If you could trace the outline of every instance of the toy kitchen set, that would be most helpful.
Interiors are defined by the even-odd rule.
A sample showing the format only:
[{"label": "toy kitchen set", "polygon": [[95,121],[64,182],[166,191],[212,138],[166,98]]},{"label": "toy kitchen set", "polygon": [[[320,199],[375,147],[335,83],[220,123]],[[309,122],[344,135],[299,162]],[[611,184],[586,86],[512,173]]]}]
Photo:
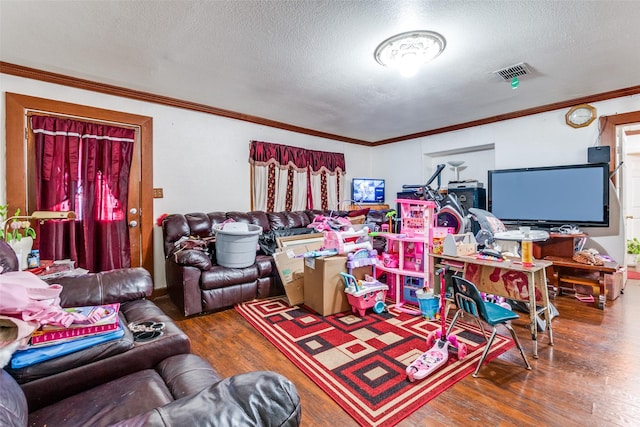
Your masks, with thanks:
[{"label": "toy kitchen set", "polygon": [[400,228],[399,233],[380,233],[379,236],[387,240],[386,250],[382,255],[382,262],[378,264],[378,270],[386,273],[389,296],[394,299],[396,308],[412,313],[416,311],[403,307],[404,303],[409,303],[418,306],[418,296],[423,289],[428,288],[432,293],[433,289],[433,267],[428,258],[428,253],[442,253],[446,236],[453,231],[450,227],[435,227],[435,212],[436,204],[432,201],[401,199],[397,199],[400,209]]}]

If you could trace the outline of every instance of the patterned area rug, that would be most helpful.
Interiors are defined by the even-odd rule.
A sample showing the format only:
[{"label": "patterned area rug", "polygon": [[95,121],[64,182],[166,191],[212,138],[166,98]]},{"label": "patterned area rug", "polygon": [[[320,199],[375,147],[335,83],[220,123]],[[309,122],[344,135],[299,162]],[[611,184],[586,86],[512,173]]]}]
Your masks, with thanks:
[{"label": "patterned area rug", "polygon": [[627,273],[627,278],[630,279],[636,280],[640,279],[640,271],[633,270],[629,269]]},{"label": "patterned area rug", "polygon": [[[253,301],[235,306],[236,310],[360,424],[364,426],[393,426],[410,414],[467,375],[473,372],[484,348],[482,333],[474,325],[459,322],[453,332],[468,348],[468,355],[462,360],[451,354],[447,364],[425,379],[411,383],[407,380],[405,368],[426,350],[426,338],[429,332],[441,328],[439,323],[392,309],[387,313],[376,314],[370,311],[362,318],[349,312],[323,317],[302,306],[289,306],[285,298],[276,298]],[[497,335],[486,361],[493,359],[515,345],[511,340]]]}]

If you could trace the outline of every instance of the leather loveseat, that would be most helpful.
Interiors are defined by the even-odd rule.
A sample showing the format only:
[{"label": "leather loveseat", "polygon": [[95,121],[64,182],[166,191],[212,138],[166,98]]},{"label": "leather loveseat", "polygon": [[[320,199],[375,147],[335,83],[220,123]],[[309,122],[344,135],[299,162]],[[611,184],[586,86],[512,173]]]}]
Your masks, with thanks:
[{"label": "leather loveseat", "polygon": [[221,427],[244,426],[274,426],[294,427],[300,425],[301,413],[300,400],[294,385],[280,374],[267,371],[256,371],[221,379],[217,372],[204,360],[194,354],[181,354],[169,357],[151,368],[139,370],[60,400],[34,411],[29,408],[23,391],[14,379],[4,370],[0,370],[0,425],[9,427],[18,426],[76,427],[125,426],[212,426]]},{"label": "leather loveseat", "polygon": [[[277,237],[293,235],[313,231],[307,227],[317,215],[350,216],[365,215],[364,222],[376,227],[388,220],[384,217],[389,210],[366,210],[359,212],[311,210],[291,212],[266,212],[262,211],[242,212],[222,212],[175,214],[167,216],[162,222],[167,290],[172,300],[185,316],[227,308],[241,302],[284,294],[284,290],[271,255],[275,249],[275,241]],[[215,262],[215,249],[213,244],[209,245],[208,250],[179,248],[179,243],[188,238],[209,239],[214,236],[213,226],[231,220],[260,226],[263,232],[260,238],[255,264],[245,268],[230,268],[219,265]],[[382,248],[373,246],[381,252]]]},{"label": "leather loveseat", "polygon": [[[108,342],[83,350],[18,369],[5,368],[15,379],[24,391],[31,412],[54,401],[64,398],[111,380],[144,369],[149,369],[171,356],[190,352],[190,342],[188,337],[161,309],[148,299],[153,292],[153,283],[150,274],[144,268],[127,268],[72,277],[59,277],[49,282],[63,285],[60,297],[62,307],[73,307],[120,303],[119,322],[124,326],[124,336],[120,339]],[[126,327],[129,323],[143,321],[163,322],[165,326],[161,336],[148,342],[136,342],[130,330]],[[18,265],[15,253],[7,243],[0,240],[0,263],[3,272],[17,270]]]},{"label": "leather loveseat", "polygon": [[[145,321],[161,322],[165,325],[162,335],[146,342],[137,342],[127,327],[123,338],[19,369],[8,366],[0,370],[0,426],[101,426],[105,425],[140,426],[189,425],[207,426],[264,425],[297,426],[300,421],[301,407],[295,386],[279,374],[272,372],[253,372],[222,379],[208,362],[190,353],[190,339],[149,299],[153,286],[149,273],[140,267],[71,277],[61,277],[51,281],[64,286],[60,296],[62,307],[93,305],[120,302],[119,321],[125,326],[132,322]],[[18,266],[17,258],[9,245],[0,239],[0,272],[15,271]]]}]

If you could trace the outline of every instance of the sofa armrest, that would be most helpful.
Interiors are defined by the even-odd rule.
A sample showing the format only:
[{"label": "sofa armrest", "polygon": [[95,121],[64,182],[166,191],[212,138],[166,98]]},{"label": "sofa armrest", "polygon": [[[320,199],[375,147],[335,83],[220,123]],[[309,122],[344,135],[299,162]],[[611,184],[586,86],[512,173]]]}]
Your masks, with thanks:
[{"label": "sofa armrest", "polygon": [[299,426],[301,418],[301,404],[296,388],[288,379],[274,372],[264,371],[257,371],[226,378],[196,394],[179,399],[141,415],[119,422],[116,426],[206,426],[226,427],[239,426]]},{"label": "sofa armrest", "polygon": [[169,357],[158,364],[155,369],[163,379],[175,399],[179,399],[184,397],[193,395],[222,380],[222,378],[208,362],[195,354],[189,353],[185,354],[180,354]]},{"label": "sofa armrest", "polygon": [[153,284],[150,273],[142,267],[125,268],[96,273],[91,273],[80,276],[61,277],[48,281],[62,285],[63,289],[60,295],[62,307],[71,307],[97,305],[131,301],[150,297],[153,291]]},{"label": "sofa armrest", "polygon": [[26,398],[20,387],[12,377],[0,367],[0,426],[26,426],[28,423],[28,410]]},{"label": "sofa armrest", "polygon": [[197,268],[203,271],[209,270],[212,266],[212,262],[208,254],[204,251],[191,249],[185,249],[170,255],[167,259],[168,262],[174,262],[181,266],[189,266]]}]

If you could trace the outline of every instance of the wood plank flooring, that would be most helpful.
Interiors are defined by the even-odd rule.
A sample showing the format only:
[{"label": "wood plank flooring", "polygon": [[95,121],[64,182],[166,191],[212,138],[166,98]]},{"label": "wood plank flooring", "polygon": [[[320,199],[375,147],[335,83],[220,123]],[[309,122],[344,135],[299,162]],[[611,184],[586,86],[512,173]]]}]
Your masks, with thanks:
[{"label": "wood plank flooring", "polygon": [[[400,422],[400,426],[640,426],[640,280],[629,280],[623,295],[614,301],[608,301],[604,312],[567,295],[559,296],[553,301],[561,315],[553,320],[555,346],[549,346],[546,335],[539,336],[539,359],[532,359],[532,345],[524,312],[514,326],[521,340],[533,369],[525,370],[517,350],[513,349],[481,368],[479,378],[467,377]],[[302,373],[233,309],[187,318],[182,317],[166,295],[155,299],[156,303],[177,322],[192,340],[192,351],[206,359],[224,376],[255,370],[275,370],[294,382],[301,397],[303,410],[302,426],[357,426],[352,418]]]}]

